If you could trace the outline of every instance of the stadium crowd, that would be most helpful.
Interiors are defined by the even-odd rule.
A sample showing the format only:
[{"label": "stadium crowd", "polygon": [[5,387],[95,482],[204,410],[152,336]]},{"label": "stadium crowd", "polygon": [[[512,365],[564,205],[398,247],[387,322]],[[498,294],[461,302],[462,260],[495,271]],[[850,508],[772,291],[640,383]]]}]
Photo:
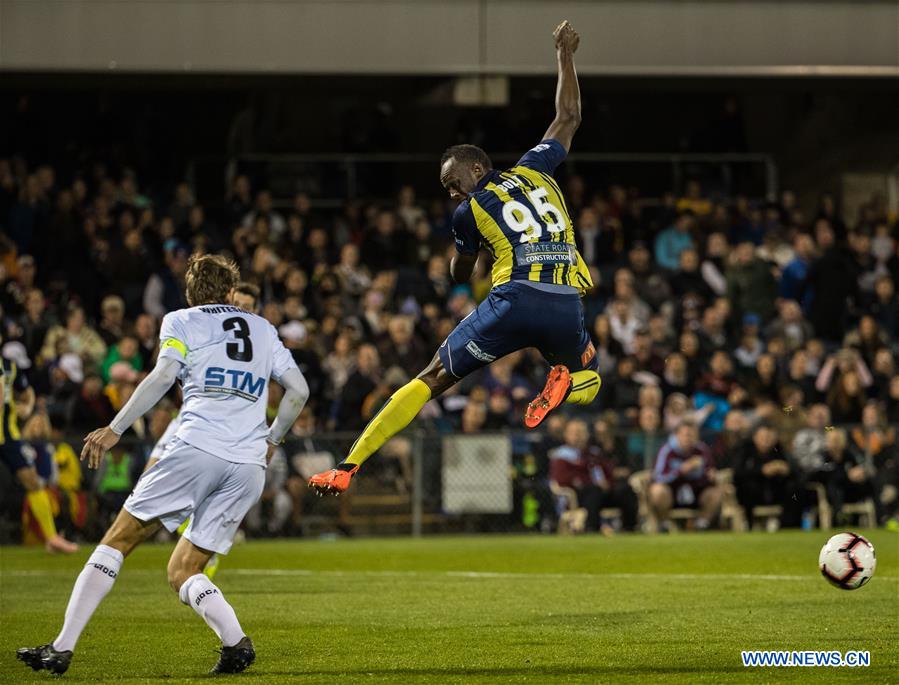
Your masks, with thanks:
[{"label": "stadium crowd", "polygon": [[[789,190],[775,202],[706,195],[698,181],[650,203],[631,187],[588,188],[582,177],[569,175],[564,186],[581,253],[593,272],[595,286],[582,302],[604,376],[597,406],[569,409],[550,418],[537,452],[516,465],[522,486],[536,482],[574,490],[593,530],[606,526],[600,510],[617,506],[624,529],[637,526],[637,500],[628,476],[652,469],[647,503],[663,527],[672,506],[698,507],[697,528],[713,524],[722,500],[716,472],[729,470],[741,505],[780,504],[783,525],[798,526],[811,501],[794,495],[808,482],[822,483],[835,512],[847,502],[873,498],[881,524],[897,517],[897,426],[899,422],[899,225],[875,196],[847,226],[829,194],[812,213],[803,213]],[[312,397],[286,449],[311,454],[326,454],[316,442],[325,431],[358,432],[389,395],[425,366],[441,342],[490,290],[489,267],[482,258],[471,284],[453,284],[447,267],[453,251],[450,204],[440,198],[422,204],[406,186],[390,204],[350,200],[338,211],[323,211],[303,192],[282,205],[247,175],[233,177],[224,202],[203,203],[185,181],[160,194],[146,195],[134,171],[111,172],[100,164],[75,177],[60,178],[49,164],[30,167],[20,158],[0,159],[0,329],[3,353],[22,377],[7,395],[33,388],[34,407],[20,408],[18,418],[39,478],[55,492],[54,504],[70,534],[118,511],[179,402],[174,394],[92,475],[79,468],[80,436],[109,422],[154,362],[161,316],[185,305],[183,277],[192,252],[225,252],[235,257],[244,279],[259,286],[259,312],[276,327],[309,382]],[[417,426],[438,432],[518,431],[525,404],[542,385],[546,366],[533,349],[503,357],[428,405]],[[303,474],[289,454],[279,454],[268,473],[263,516],[253,512],[246,525],[260,534],[284,532],[299,522],[303,507]],[[19,522],[22,483],[9,468],[0,468],[0,491],[7,520]],[[398,488],[409,485],[408,452],[399,441],[384,448],[395,463]],[[27,521],[26,537],[41,537]],[[555,503],[539,504],[554,517]]]}]

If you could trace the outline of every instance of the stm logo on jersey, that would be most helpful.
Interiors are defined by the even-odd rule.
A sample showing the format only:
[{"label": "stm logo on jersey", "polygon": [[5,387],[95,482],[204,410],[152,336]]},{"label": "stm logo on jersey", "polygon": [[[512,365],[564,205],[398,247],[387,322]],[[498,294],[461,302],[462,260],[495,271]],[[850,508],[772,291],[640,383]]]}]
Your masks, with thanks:
[{"label": "stm logo on jersey", "polygon": [[117,576],[117,573],[111,569],[101,564],[94,563],[92,564],[94,568],[102,573],[107,575],[114,580]]},{"label": "stm logo on jersey", "polygon": [[203,591],[199,594],[195,600],[195,603],[198,607],[201,601],[201,600],[208,596],[215,594],[218,594],[218,590],[215,588],[211,588],[213,589]]},{"label": "stm logo on jersey", "polygon": [[223,393],[235,395],[253,402],[263,395],[266,385],[266,379],[261,377],[257,378],[250,372],[219,367],[210,367],[206,372],[204,388],[205,392]]}]

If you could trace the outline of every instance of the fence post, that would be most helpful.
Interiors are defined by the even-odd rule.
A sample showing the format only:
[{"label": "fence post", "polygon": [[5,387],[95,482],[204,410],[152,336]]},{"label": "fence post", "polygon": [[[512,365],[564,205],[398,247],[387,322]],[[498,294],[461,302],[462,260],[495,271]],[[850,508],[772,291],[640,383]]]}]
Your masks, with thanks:
[{"label": "fence post", "polygon": [[422,533],[423,476],[423,436],[421,431],[417,431],[413,439],[412,462],[412,537],[421,537]]}]

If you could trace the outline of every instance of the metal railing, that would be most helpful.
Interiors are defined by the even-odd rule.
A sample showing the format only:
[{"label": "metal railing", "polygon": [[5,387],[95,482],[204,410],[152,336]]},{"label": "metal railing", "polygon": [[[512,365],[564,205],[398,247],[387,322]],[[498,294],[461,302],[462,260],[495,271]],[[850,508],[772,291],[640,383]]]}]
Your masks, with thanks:
[{"label": "metal railing", "polygon": [[[284,519],[278,533],[324,534],[337,528],[361,534],[398,534],[419,536],[426,532],[508,531],[539,527],[551,529],[558,523],[555,500],[549,480],[549,451],[562,443],[545,433],[517,431],[468,434],[421,429],[408,431],[390,440],[377,455],[368,461],[349,492],[339,498],[318,498],[304,486],[310,475],[332,467],[344,457],[357,435],[353,433],[322,433],[304,437],[289,436],[265,478],[280,479],[277,488],[291,494],[293,502],[290,520]],[[659,448],[668,437],[664,432],[618,431],[622,439],[616,461],[627,464],[632,474],[652,468]],[[82,490],[88,493],[93,524],[84,536],[95,537],[102,532],[114,513],[104,501],[104,470],[98,472],[83,470]],[[152,446],[150,439],[125,441],[117,451],[127,453],[132,476],[127,488],[118,480],[120,490],[111,500],[121,503],[141,473]],[[866,469],[873,474],[878,469],[869,449],[865,454]],[[70,435],[64,440],[70,445],[80,444],[81,435]],[[0,500],[9,500],[10,492],[0,490]],[[735,464],[721,464],[727,469]],[[266,510],[263,520],[272,512]]]}]

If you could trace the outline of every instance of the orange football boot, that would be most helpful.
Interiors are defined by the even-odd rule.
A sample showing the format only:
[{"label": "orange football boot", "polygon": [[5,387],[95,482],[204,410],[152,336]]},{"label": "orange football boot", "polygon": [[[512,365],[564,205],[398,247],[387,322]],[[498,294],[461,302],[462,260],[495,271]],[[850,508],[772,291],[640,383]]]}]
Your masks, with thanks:
[{"label": "orange football boot", "polygon": [[571,387],[571,377],[568,368],[562,364],[552,367],[548,375],[546,384],[541,394],[528,404],[524,420],[526,426],[531,429],[536,428],[552,410],[559,406],[566,398]]},{"label": "orange football boot", "polygon": [[351,482],[352,477],[359,468],[359,465],[355,465],[351,470],[343,470],[336,468],[314,475],[308,480],[308,486],[316,491],[320,494],[332,494],[337,495],[347,490]]}]

